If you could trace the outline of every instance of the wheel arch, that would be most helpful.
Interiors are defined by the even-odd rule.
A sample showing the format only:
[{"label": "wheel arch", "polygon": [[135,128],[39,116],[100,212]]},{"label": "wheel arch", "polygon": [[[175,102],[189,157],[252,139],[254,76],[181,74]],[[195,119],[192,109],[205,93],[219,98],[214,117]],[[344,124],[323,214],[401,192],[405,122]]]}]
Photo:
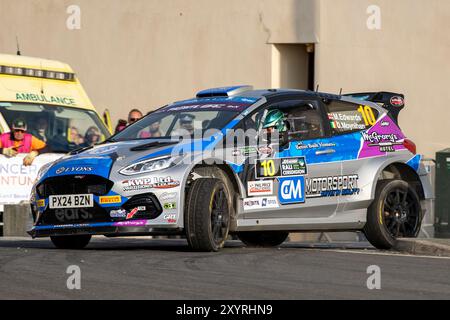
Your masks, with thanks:
[{"label": "wheel arch", "polygon": [[[193,162],[185,171],[180,188],[180,203],[184,204],[186,200],[186,191],[188,186],[188,182],[190,179],[190,175],[195,172],[199,168],[215,168],[221,170],[230,180],[234,190],[236,196],[241,196],[245,193],[245,189],[238,177],[236,173],[232,170],[231,166],[223,162],[223,160],[217,159],[202,159]],[[180,207],[179,218],[179,225],[184,227],[184,218],[185,210],[184,205]],[[237,214],[237,203],[236,199],[233,199],[234,210]]]},{"label": "wheel arch", "polygon": [[414,188],[418,195],[420,200],[425,200],[425,194],[421,179],[419,175],[415,170],[405,163],[397,161],[390,163],[385,165],[378,173],[374,182],[372,190],[372,199],[376,198],[375,197],[375,192],[377,184],[379,180],[390,179],[397,179],[402,180],[408,182],[409,185]]}]

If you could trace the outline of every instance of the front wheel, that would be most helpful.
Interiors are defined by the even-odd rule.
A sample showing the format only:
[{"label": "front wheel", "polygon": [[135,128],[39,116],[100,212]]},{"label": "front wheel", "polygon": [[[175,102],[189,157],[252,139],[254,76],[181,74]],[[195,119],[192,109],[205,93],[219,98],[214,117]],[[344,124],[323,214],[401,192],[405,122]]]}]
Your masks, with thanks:
[{"label": "front wheel", "polygon": [[379,249],[391,249],[395,244],[397,238],[404,237],[417,237],[421,227],[422,215],[422,211],[419,198],[416,192],[407,182],[400,180],[382,180],[377,183],[376,195],[374,201],[368,209],[366,226],[365,224],[364,231],[367,238],[372,245]]},{"label": "front wheel", "polygon": [[50,237],[52,242],[55,246],[56,247],[60,249],[82,249],[86,247],[90,241],[91,239],[91,235],[76,235],[72,236],[54,236]]},{"label": "front wheel", "polygon": [[240,232],[237,234],[239,239],[248,247],[273,247],[281,245],[287,238],[289,234],[288,232],[278,231],[264,231],[262,232]]},{"label": "front wheel", "polygon": [[221,180],[213,178],[201,178],[193,181],[188,194],[185,211],[185,221],[186,237],[191,248],[197,251],[217,251],[223,247],[228,236],[230,221],[230,209],[231,199],[227,188]]}]

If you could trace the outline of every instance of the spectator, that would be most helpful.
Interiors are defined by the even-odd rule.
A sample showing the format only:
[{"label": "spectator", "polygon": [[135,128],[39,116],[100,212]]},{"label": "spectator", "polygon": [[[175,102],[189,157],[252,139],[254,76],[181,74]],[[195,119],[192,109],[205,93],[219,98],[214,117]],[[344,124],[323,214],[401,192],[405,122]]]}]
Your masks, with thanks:
[{"label": "spectator", "polygon": [[84,139],[79,132],[79,130],[75,127],[73,126],[69,128],[70,133],[69,138],[69,142],[76,145],[77,146],[83,145],[84,143]]},{"label": "spectator", "polygon": [[87,145],[88,146],[92,146],[97,144],[100,142],[101,136],[100,132],[98,128],[94,126],[91,126],[86,132],[84,140]]},{"label": "spectator", "polygon": [[120,119],[117,124],[115,130],[115,134],[116,134],[126,128],[127,124],[127,121],[122,119]]},{"label": "spectator", "polygon": [[37,121],[36,128],[32,133],[35,137],[46,143],[47,143],[50,138],[48,135],[48,122],[46,117],[39,117]]},{"label": "spectator", "polygon": [[26,132],[27,130],[27,126],[26,122],[22,119],[16,119],[12,125],[12,132],[0,135],[0,150],[2,154],[8,157],[13,157],[20,153],[28,153],[23,160],[23,166],[29,166],[33,163],[34,159],[38,156],[40,151],[46,147],[46,143],[30,134]]},{"label": "spectator", "polygon": [[141,119],[143,116],[142,112],[140,110],[136,109],[132,109],[129,113],[128,118],[128,125],[130,125]]},{"label": "spectator", "polygon": [[148,138],[154,138],[161,137],[162,135],[160,129],[160,121],[156,121],[150,125],[148,131],[143,131],[139,134],[139,138],[143,139]]}]

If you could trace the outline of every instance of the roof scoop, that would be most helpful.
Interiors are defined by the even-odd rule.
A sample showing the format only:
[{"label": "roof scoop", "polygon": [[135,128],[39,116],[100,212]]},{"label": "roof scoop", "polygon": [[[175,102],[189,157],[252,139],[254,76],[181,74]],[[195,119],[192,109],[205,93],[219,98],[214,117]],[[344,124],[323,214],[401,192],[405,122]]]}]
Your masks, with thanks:
[{"label": "roof scoop", "polygon": [[197,98],[218,97],[229,97],[236,96],[245,92],[253,90],[253,86],[247,85],[242,85],[238,86],[222,87],[217,88],[213,88],[204,90],[197,93]]}]

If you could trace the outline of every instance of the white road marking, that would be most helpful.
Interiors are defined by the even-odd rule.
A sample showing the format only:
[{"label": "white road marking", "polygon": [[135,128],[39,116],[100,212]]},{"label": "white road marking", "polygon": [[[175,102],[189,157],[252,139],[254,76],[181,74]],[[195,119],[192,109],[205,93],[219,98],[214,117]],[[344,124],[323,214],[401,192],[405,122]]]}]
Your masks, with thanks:
[{"label": "white road marking", "polygon": [[348,249],[344,250],[340,249],[317,249],[320,251],[332,252],[345,253],[359,254],[372,255],[379,255],[386,256],[401,257],[420,258],[439,259],[443,259],[450,260],[450,257],[438,256],[431,256],[421,255],[407,254],[394,252],[392,253],[376,251],[361,251],[358,249]]}]

